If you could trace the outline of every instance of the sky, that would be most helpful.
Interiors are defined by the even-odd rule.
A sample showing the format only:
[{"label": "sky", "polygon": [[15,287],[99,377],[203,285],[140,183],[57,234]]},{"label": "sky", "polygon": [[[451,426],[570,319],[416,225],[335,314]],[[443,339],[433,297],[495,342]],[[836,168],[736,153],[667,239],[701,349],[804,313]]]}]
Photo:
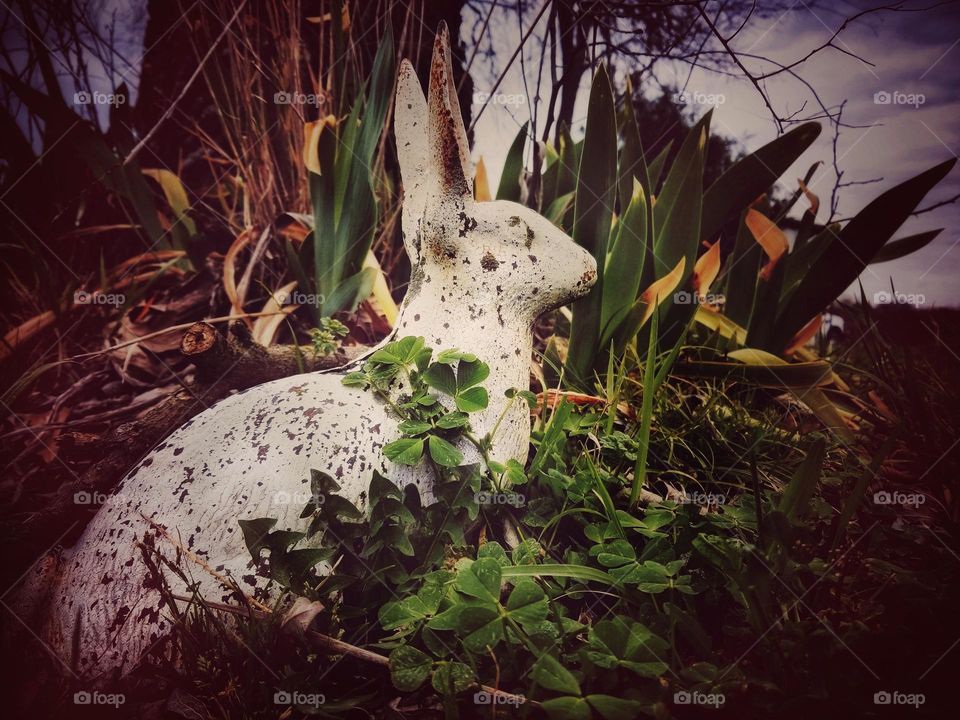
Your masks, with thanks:
[{"label": "sky", "polygon": [[[846,100],[843,121],[863,128],[844,128],[837,143],[837,156],[844,182],[878,180],[872,183],[841,188],[836,217],[849,218],[880,193],[960,152],[960,3],[950,3],[922,12],[879,13],[865,16],[848,26],[834,43],[841,49],[827,48],[796,69],[799,75],[813,86],[828,108]],[[908,220],[894,238],[941,227],[946,229],[927,247],[901,260],[869,266],[860,278],[869,298],[890,289],[891,276],[896,290],[928,306],[959,306],[957,276],[960,271],[960,203],[955,203]],[[836,2],[820,7],[798,0],[784,13],[751,22],[732,44],[738,52],[762,55],[788,65],[827,41],[848,15],[882,3]],[[696,117],[715,105],[712,130],[735,140],[750,152],[776,137],[777,127],[758,92],[747,79],[726,77],[696,69],[685,88],[691,100],[688,107]],[[509,142],[530,113],[526,104],[505,102],[488,106],[476,125],[474,158],[483,157],[495,188]],[[790,190],[814,161],[824,162],[809,188],[821,197],[820,221],[827,219],[835,177],[832,169],[833,133],[826,123],[820,137],[783,177]],[[811,93],[801,82],[784,74],[768,81],[764,87],[774,108],[784,117],[808,102],[802,116],[812,114],[817,106]],[[501,51],[492,63],[498,75],[520,37],[515,14],[491,29]],[[921,203],[922,208],[960,193],[960,167],[956,167]],[[499,90],[507,96],[524,94],[519,61],[511,67]],[[661,82],[683,84],[689,69],[679,65],[662,67],[657,73]],[[479,90],[490,84],[491,68],[478,59],[471,71]],[[575,117],[585,116],[590,77],[584,77]],[[533,58],[528,55],[525,65],[529,87],[536,86]],[[745,59],[745,66],[753,73],[770,68]],[[460,31],[467,37],[476,19],[467,17]],[[875,103],[876,93],[889,93],[890,104]],[[936,4],[931,0],[925,4],[906,2],[904,8],[918,8]]]},{"label": "sky", "polygon": [[[797,73],[814,87],[827,107],[846,101],[843,120],[859,128],[844,128],[835,148],[845,181],[878,181],[841,189],[836,217],[848,218],[883,191],[960,152],[960,1],[908,0],[902,4],[906,10],[936,6],[921,12],[886,12],[867,15],[853,22],[835,41],[839,49],[827,48],[797,68]],[[897,291],[933,306],[960,306],[955,277],[960,271],[960,203],[951,204],[907,221],[894,237],[945,227],[931,245],[903,259],[870,267],[860,276],[869,298],[890,288],[891,276]],[[778,130],[758,91],[743,77],[728,77],[696,69],[687,81],[688,67],[677,65],[660,65],[657,76],[661,82],[685,86],[691,117],[699,117],[720,97],[723,104],[715,104],[712,131],[736,140],[742,150],[751,151],[775,138]],[[796,61],[827,41],[847,17],[866,8],[886,3],[882,0],[828,1],[786,0],[787,11],[751,21],[731,44],[739,52],[765,56],[786,64]],[[524,55],[509,67],[496,102],[489,104],[475,127],[473,155],[483,158],[495,188],[507,150],[522,123],[530,118],[523,75],[532,94],[536,85],[539,42],[528,42]],[[496,52],[491,60],[478,53],[470,70],[477,92],[489,91],[517,45],[522,32],[510,2],[493,15],[488,35]],[[824,163],[809,188],[821,198],[820,222],[827,219],[835,177],[832,169],[833,133],[826,125],[819,139],[783,177],[792,192],[796,180],[817,159]],[[135,99],[136,77],[142,47],[144,16],[119,0],[104,0],[100,21],[126,27],[130,46],[124,48],[125,57],[135,59],[131,66],[121,68]],[[784,74],[765,82],[765,90],[773,106],[785,116],[807,104],[801,114],[810,115],[817,106],[809,90],[799,81]],[[922,203],[923,207],[960,194],[960,167],[955,169]],[[472,53],[471,37],[483,21],[466,9],[460,31]],[[574,119],[584,120],[590,77],[583,76]],[[770,68],[749,59],[743,61],[753,73]],[[889,93],[890,104],[876,104],[876,93]],[[623,85],[623,69],[614,70],[614,82]],[[474,100],[473,117],[480,110],[481,95]],[[541,34],[543,20],[532,36]],[[104,77],[105,89],[113,85]],[[806,206],[800,202],[795,215]]]}]

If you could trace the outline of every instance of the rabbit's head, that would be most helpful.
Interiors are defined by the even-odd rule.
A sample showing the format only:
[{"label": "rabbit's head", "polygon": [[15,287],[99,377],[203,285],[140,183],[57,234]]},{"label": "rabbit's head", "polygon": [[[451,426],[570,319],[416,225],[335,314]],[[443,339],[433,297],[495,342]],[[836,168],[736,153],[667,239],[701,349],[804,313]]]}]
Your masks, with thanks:
[{"label": "rabbit's head", "polygon": [[445,24],[440,24],[434,48],[428,94],[426,99],[412,65],[404,60],[399,71],[395,117],[395,132],[404,190],[403,221],[404,243],[412,265],[411,290],[424,278],[449,277],[464,296],[497,295],[497,299],[520,314],[534,316],[585,295],[596,280],[596,260],[558,228],[531,209],[517,203],[505,201],[475,202],[472,191],[472,171],[467,138],[452,77],[448,32]]}]

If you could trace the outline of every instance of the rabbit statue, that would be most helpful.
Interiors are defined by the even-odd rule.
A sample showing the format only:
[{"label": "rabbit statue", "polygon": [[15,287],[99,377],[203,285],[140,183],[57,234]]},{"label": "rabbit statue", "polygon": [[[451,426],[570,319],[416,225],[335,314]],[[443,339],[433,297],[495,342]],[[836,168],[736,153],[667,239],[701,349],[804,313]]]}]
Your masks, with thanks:
[{"label": "rabbit statue", "polygon": [[[255,597],[264,597],[267,580],[257,577],[237,520],[275,516],[278,529],[304,530],[307,521],[298,517],[309,494],[310,469],[325,471],[341,485],[341,493],[362,509],[373,470],[378,470],[400,487],[413,483],[424,497],[430,497],[430,470],[393,464],[382,455],[383,445],[398,438],[397,419],[374,393],[342,384],[345,374],[363,362],[362,358],[349,367],[288,377],[257,386],[218,402],[175,431],[127,474],[73,547],[37,571],[30,585],[45,588],[45,623],[38,635],[69,669],[92,682],[128,672],[171,630],[161,596],[143,560],[141,542],[191,567],[204,598],[225,603],[237,598],[225,578]],[[434,48],[426,99],[412,65],[404,60],[398,72],[395,109],[395,136],[404,190],[402,231],[413,272],[392,338],[423,336],[430,347],[471,352],[489,364],[489,407],[470,416],[476,436],[488,434],[506,406],[505,390],[528,387],[533,323],[538,316],[586,294],[596,279],[595,259],[544,218],[522,205],[506,201],[474,202],[469,148],[451,73],[450,48],[446,27],[441,25]],[[530,429],[525,403],[514,403],[499,424],[490,455],[501,461],[527,459]],[[173,592],[188,592],[182,580],[166,572]],[[478,458],[472,444],[460,447],[468,463]]]}]

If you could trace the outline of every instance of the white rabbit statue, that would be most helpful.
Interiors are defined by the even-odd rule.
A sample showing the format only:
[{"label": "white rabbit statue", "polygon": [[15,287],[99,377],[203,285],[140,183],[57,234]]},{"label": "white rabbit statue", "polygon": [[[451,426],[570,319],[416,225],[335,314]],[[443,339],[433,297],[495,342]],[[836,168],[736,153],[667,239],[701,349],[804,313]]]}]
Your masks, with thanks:
[{"label": "white rabbit statue", "polygon": [[[145,540],[172,559],[185,549],[214,572],[193,565],[192,573],[205,599],[230,602],[236,595],[212,574],[228,577],[250,594],[263,593],[267,580],[257,577],[237,520],[278,517],[277,529],[304,530],[308,521],[298,518],[305,502],[289,502],[308,493],[311,468],[328,473],[341,485],[341,494],[362,509],[372,473],[377,469],[400,487],[412,483],[428,498],[432,476],[427,468],[394,465],[382,455],[383,445],[398,438],[397,419],[373,392],[341,384],[345,374],[363,362],[345,368],[288,377],[248,389],[219,402],[180,427],[129,472],[74,546],[36,572],[30,586],[46,588],[46,623],[38,635],[77,675],[94,681],[130,671],[171,630],[165,607],[136,544]],[[489,407],[470,416],[475,436],[488,434],[506,406],[505,390],[528,387],[533,322],[540,314],[587,294],[597,275],[593,257],[540,215],[521,205],[506,201],[474,202],[469,149],[452,78],[448,32],[442,25],[435,44],[427,99],[409,61],[400,66],[395,109],[395,134],[404,189],[403,234],[413,273],[392,338],[423,336],[430,347],[471,352],[489,365]],[[514,403],[499,425],[490,454],[494,459],[526,461],[530,429],[526,403]],[[475,447],[463,442],[460,447],[467,461],[477,460]],[[182,581],[167,572],[173,592],[186,592]]]}]

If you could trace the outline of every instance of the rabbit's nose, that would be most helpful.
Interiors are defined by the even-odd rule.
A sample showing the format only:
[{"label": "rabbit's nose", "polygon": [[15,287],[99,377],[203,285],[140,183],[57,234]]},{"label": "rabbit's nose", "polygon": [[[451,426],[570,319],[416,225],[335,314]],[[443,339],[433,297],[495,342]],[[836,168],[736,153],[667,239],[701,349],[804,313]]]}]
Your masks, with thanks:
[{"label": "rabbit's nose", "polygon": [[588,289],[594,285],[597,279],[597,264],[595,258],[588,252],[582,248],[584,270],[580,278],[580,284]]}]

